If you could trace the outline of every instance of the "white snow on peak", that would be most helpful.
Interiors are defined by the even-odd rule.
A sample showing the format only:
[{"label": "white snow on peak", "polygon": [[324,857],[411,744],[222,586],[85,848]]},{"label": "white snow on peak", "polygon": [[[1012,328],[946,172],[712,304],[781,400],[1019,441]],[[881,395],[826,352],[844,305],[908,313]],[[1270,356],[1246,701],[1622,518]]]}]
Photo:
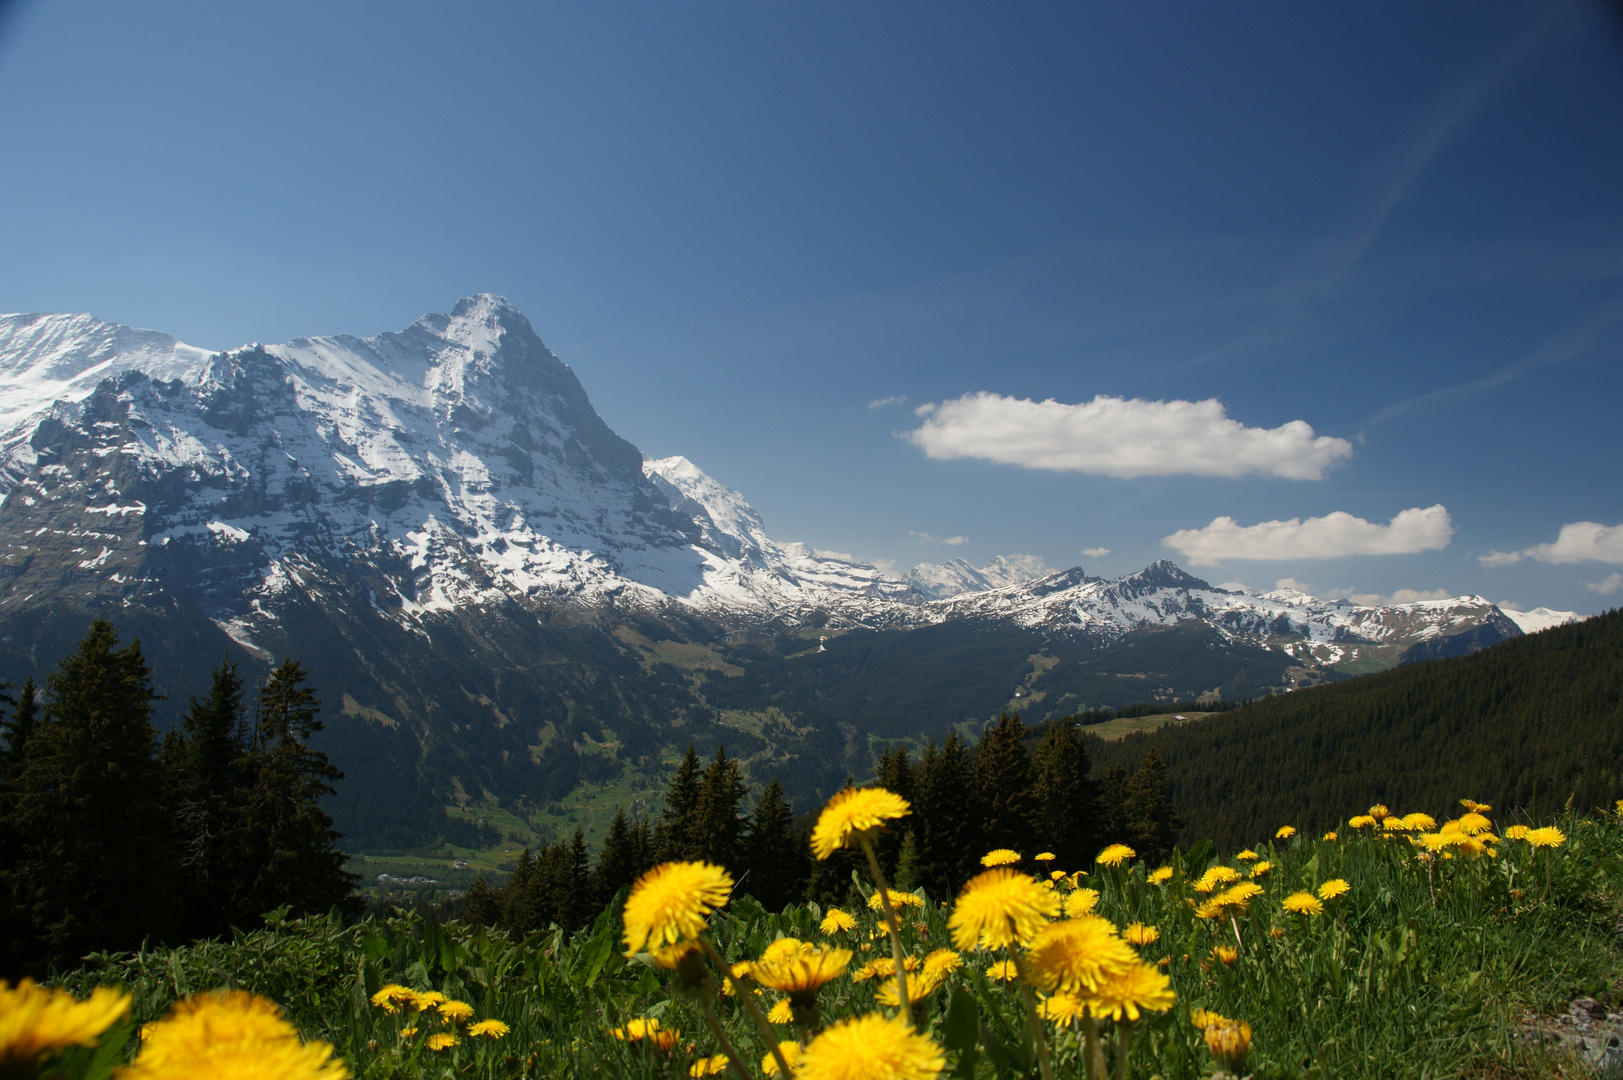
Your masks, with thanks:
[{"label": "white snow on peak", "polygon": [[1055,572],[1042,558],[1033,555],[1015,554],[996,557],[983,567],[977,568],[963,558],[956,558],[944,564],[920,563],[903,578],[924,595],[934,600],[1014,585],[1048,576]]},{"label": "white snow on peak", "polygon": [[1557,611],[1543,606],[1527,611],[1516,610],[1506,607],[1501,607],[1504,615],[1517,625],[1524,634],[1530,634],[1580,621],[1580,616],[1574,611]]}]

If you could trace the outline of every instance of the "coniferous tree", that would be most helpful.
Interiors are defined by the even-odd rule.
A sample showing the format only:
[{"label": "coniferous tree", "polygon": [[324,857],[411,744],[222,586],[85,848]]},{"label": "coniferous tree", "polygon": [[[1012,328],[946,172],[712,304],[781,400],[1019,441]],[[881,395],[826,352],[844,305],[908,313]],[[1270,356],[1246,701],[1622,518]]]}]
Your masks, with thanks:
[{"label": "coniferous tree", "polygon": [[16,865],[7,869],[14,923],[6,927],[6,968],[41,972],[45,966],[98,949],[135,947],[146,937],[165,937],[172,923],[165,893],[173,876],[169,818],[162,801],[163,777],[154,753],[156,737],[150,718],[155,695],[138,640],[120,649],[113,625],[98,617],[84,639],[49,678],[45,715],[24,738],[24,751],[7,794],[4,825],[17,839]]},{"label": "coniferous tree", "polygon": [[1168,777],[1166,768],[1157,755],[1155,748],[1151,747],[1125,786],[1122,815],[1128,843],[1148,865],[1156,865],[1168,858],[1177,839],[1179,824],[1168,794]]},{"label": "coniferous tree", "polygon": [[933,741],[929,742],[918,769],[914,813],[915,883],[926,888],[934,898],[953,898],[976,866],[981,853],[977,848],[979,829],[971,800],[973,776],[966,747],[955,731],[938,752]]},{"label": "coniferous tree", "polygon": [[741,779],[737,762],[726,757],[724,748],[719,747],[702,779],[690,829],[690,846],[695,858],[728,868],[736,876],[740,872],[741,842],[744,822],[739,813],[741,803],[748,789]]},{"label": "coniferous tree", "polygon": [[6,783],[14,775],[38,722],[40,710],[37,689],[32,676],[28,676],[15,699],[0,693],[0,699],[14,707],[10,718],[0,722],[5,738],[4,756],[0,758],[0,783]]},{"label": "coniferous tree", "polygon": [[[1032,766],[1023,742],[1028,730],[1017,716],[1004,713],[985,729],[976,749],[974,787],[980,816],[982,852],[1000,848],[1029,849],[1033,838]],[[1037,852],[1022,850],[1028,858]]]},{"label": "coniferous tree", "polygon": [[[882,752],[876,779],[878,784],[912,803],[916,800],[915,783],[915,767],[905,746],[887,744]],[[888,880],[894,882],[903,847],[910,835],[916,822],[916,813],[895,821],[878,835],[874,843],[875,853]]]},{"label": "coniferous tree", "polygon": [[1034,768],[1035,776],[1034,799],[1039,846],[1055,854],[1058,868],[1070,870],[1080,869],[1089,863],[1098,849],[1098,796],[1090,776],[1091,766],[1081,730],[1072,717],[1063,717],[1049,724],[1035,757]]},{"label": "coniferous tree", "polygon": [[695,746],[691,742],[667,789],[664,809],[656,833],[661,861],[690,860],[697,857],[698,839],[695,835],[695,822],[700,793],[701,775]]},{"label": "coniferous tree", "polygon": [[163,757],[168,771],[178,854],[188,893],[182,902],[188,935],[201,937],[221,934],[233,920],[253,913],[233,911],[232,898],[246,892],[251,870],[240,861],[245,797],[242,733],[245,720],[243,680],[236,665],[226,657],[213,673],[209,694],[204,700],[193,699],[178,729],[165,740]]},{"label": "coniferous tree", "polygon": [[801,898],[810,872],[810,847],[795,828],[792,808],[784,799],[781,783],[775,777],[759,797],[749,823],[744,842],[746,876],[741,886],[768,910],[776,912]]},{"label": "coniferous tree", "polygon": [[305,676],[299,662],[289,659],[276,669],[259,692],[252,747],[245,762],[249,783],[244,811],[236,839],[238,854],[254,874],[233,904],[240,917],[251,918],[286,903],[297,913],[324,911],[349,899],[355,877],[343,870],[345,855],[333,845],[338,837],[320,799],[334,793],[333,783],[343,776],[321,752],[309,748],[308,740],[324,726],[318,718],[320,703],[312,689],[304,686]]},{"label": "coniferous tree", "polygon": [[1112,765],[1107,770],[1099,788],[1100,819],[1102,825],[1100,842],[1104,844],[1129,843],[1131,838],[1126,824],[1125,805],[1127,794],[1127,773],[1122,765]]},{"label": "coniferous tree", "polygon": [[608,904],[620,889],[631,885],[653,865],[652,839],[647,823],[641,820],[630,822],[622,806],[617,811],[603,842],[593,874],[593,892],[596,906],[600,909]]}]

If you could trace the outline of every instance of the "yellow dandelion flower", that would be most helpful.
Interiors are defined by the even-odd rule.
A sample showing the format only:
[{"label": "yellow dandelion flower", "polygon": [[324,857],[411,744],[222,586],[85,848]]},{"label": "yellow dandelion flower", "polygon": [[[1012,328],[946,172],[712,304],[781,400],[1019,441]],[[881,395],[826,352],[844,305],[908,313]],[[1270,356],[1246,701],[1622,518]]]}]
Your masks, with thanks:
[{"label": "yellow dandelion flower", "polygon": [[1117,1020],[1138,1021],[1142,1011],[1165,1011],[1174,1005],[1176,998],[1168,977],[1151,964],[1138,963],[1111,971],[1083,998],[1093,1015]]},{"label": "yellow dandelion flower", "polygon": [[1552,826],[1529,830],[1522,839],[1535,848],[1554,847],[1561,846],[1566,841],[1566,836],[1559,828]]},{"label": "yellow dandelion flower", "polygon": [[38,1060],[72,1046],[92,1046],[105,1031],[128,1014],[131,1000],[129,993],[104,987],[97,987],[88,999],[81,1001],[65,991],[44,988],[24,977],[15,987],[0,979],[0,1075],[6,1075],[14,1068],[26,1077]]},{"label": "yellow dandelion flower", "polygon": [[890,1019],[877,1012],[841,1022],[827,1029],[803,1049],[796,1075],[799,1080],[931,1080],[945,1067],[945,1055],[932,1039],[914,1031],[904,1018]]},{"label": "yellow dandelion flower", "polygon": [[1002,960],[994,963],[988,967],[986,974],[988,978],[1001,981],[1012,981],[1018,977],[1018,967],[1012,960]]},{"label": "yellow dandelion flower", "polygon": [[1504,830],[1504,838],[1514,840],[1524,839],[1532,831],[1529,826],[1519,824],[1510,826]]},{"label": "yellow dandelion flower", "polygon": [[1224,913],[1224,908],[1222,904],[1218,903],[1215,897],[1206,900],[1197,905],[1194,913],[1197,918],[1207,920],[1220,918]]},{"label": "yellow dandelion flower", "polygon": [[1321,839],[1325,842],[1334,842],[1338,840],[1338,833],[1332,830],[1325,833]]},{"label": "yellow dandelion flower", "polygon": [[1092,913],[1096,908],[1099,902],[1101,894],[1097,890],[1084,888],[1073,891],[1065,896],[1063,902],[1063,911],[1066,917],[1075,918]]},{"label": "yellow dandelion flower", "polygon": [[1162,885],[1169,881],[1173,875],[1173,871],[1171,867],[1161,867],[1149,874],[1147,879],[1150,884],[1155,885]]},{"label": "yellow dandelion flower", "polygon": [[1623,817],[1623,799],[1621,799],[1616,801],[1615,806],[1615,810],[1618,816]]},{"label": "yellow dandelion flower", "polygon": [[928,975],[943,977],[961,969],[963,965],[963,959],[959,953],[947,948],[940,948],[933,951],[924,958],[923,971]]},{"label": "yellow dandelion flower", "polygon": [[1257,862],[1252,868],[1249,876],[1253,879],[1257,879],[1267,875],[1273,869],[1272,862],[1265,860]]},{"label": "yellow dandelion flower", "polygon": [[853,916],[838,908],[830,908],[821,922],[819,929],[826,934],[849,931],[855,927],[856,922]]},{"label": "yellow dandelion flower", "polygon": [[712,1056],[700,1059],[691,1065],[688,1072],[690,1077],[699,1078],[710,1076],[720,1076],[726,1072],[731,1061],[725,1054],[717,1054]]},{"label": "yellow dandelion flower", "polygon": [[416,996],[414,991],[400,984],[391,983],[383,986],[376,993],[371,996],[370,1001],[373,1006],[382,1008],[389,1013],[397,1012],[401,1005],[414,1003]]},{"label": "yellow dandelion flower", "polygon": [[[797,1069],[800,1063],[801,1055],[801,1049],[798,1041],[784,1041],[778,1043],[778,1050],[791,1070]],[[761,1071],[767,1076],[775,1076],[780,1072],[777,1056],[769,1052],[763,1058],[761,1062]]]},{"label": "yellow dandelion flower", "polygon": [[1029,940],[1049,919],[1058,916],[1061,904],[1060,896],[1044,888],[1032,877],[1004,868],[984,871],[966,883],[948,921],[954,946],[962,951],[978,947],[997,948]]},{"label": "yellow dandelion flower", "polygon": [[1461,816],[1458,820],[1458,826],[1461,831],[1468,834],[1475,834],[1485,832],[1492,828],[1492,823],[1490,819],[1478,812],[1471,812]]},{"label": "yellow dandelion flower", "polygon": [[814,853],[819,860],[826,860],[834,852],[874,833],[888,821],[901,818],[911,812],[908,801],[884,788],[847,788],[837,793],[825,806],[812,833],[811,844]]},{"label": "yellow dandelion flower", "polygon": [[1237,1076],[1242,1073],[1249,1051],[1252,1033],[1249,1024],[1243,1021],[1230,1022],[1208,1026],[1204,1031],[1204,1039],[1208,1048],[1223,1070]]},{"label": "yellow dandelion flower", "polygon": [[1021,861],[1021,855],[1012,849],[1000,848],[987,853],[981,857],[980,862],[983,867],[995,867],[1015,864]]},{"label": "yellow dandelion flower", "polygon": [[1350,891],[1350,886],[1345,880],[1337,878],[1325,881],[1318,888],[1317,893],[1320,899],[1327,902],[1336,900]]},{"label": "yellow dandelion flower", "polygon": [[767,1019],[770,1024],[786,1025],[792,1023],[793,1019],[792,1007],[788,999],[784,998],[778,1001],[767,1013]]},{"label": "yellow dandelion flower", "polygon": [[1054,871],[1051,871],[1049,877],[1051,881],[1057,882],[1070,876],[1066,872],[1059,870]]},{"label": "yellow dandelion flower", "polygon": [[453,1022],[464,1022],[472,1017],[474,1010],[471,1004],[457,1000],[449,1000],[439,1006],[439,1012],[442,1017]]},{"label": "yellow dandelion flower", "polygon": [[1295,835],[1297,831],[1294,826],[1286,825],[1281,827],[1276,831],[1275,838],[1283,840],[1289,839]]},{"label": "yellow dandelion flower", "polygon": [[1452,838],[1462,838],[1464,834],[1448,834],[1437,832],[1422,832],[1417,837],[1411,838],[1411,842],[1431,853],[1440,852],[1452,842]]},{"label": "yellow dandelion flower", "polygon": [[638,879],[626,901],[623,913],[625,928],[624,941],[628,954],[642,951],[649,945],[658,947],[697,937],[705,927],[708,913],[726,903],[735,882],[723,867],[701,862],[667,862],[647,872]]},{"label": "yellow dandelion flower", "polygon": [[1203,1031],[1214,1025],[1232,1023],[1234,1022],[1218,1013],[1208,1010],[1197,1008],[1190,1011],[1191,1023],[1198,1029]]},{"label": "yellow dandelion flower", "polygon": [[[1449,837],[1453,847],[1462,854],[1473,856],[1487,855],[1492,857],[1496,854],[1485,842],[1489,837],[1461,834],[1455,834]],[[1444,858],[1450,857],[1448,853],[1444,853]]]},{"label": "yellow dandelion flower", "polygon": [[1410,826],[1406,823],[1404,819],[1397,817],[1387,817],[1380,822],[1383,831],[1392,833],[1410,831]]},{"label": "yellow dandelion flower", "polygon": [[694,961],[702,963],[702,948],[696,941],[688,940],[653,950],[652,957],[656,966],[666,970],[678,970],[683,968],[685,962],[689,962],[690,956]]},{"label": "yellow dandelion flower", "polygon": [[1139,962],[1137,954],[1118,936],[1110,922],[1095,915],[1046,925],[1033,940],[1026,957],[1027,977],[1034,984],[1047,992],[1088,993],[1113,974]]},{"label": "yellow dandelion flower", "polygon": [[332,1045],[319,1041],[304,1043],[275,1003],[240,990],[199,994],[177,1003],[163,1020],[153,1024],[134,1063],[119,1075],[130,1080],[212,1080],[217,1077],[272,1076],[287,1080],[347,1080],[350,1071],[334,1057]]},{"label": "yellow dandelion flower", "polygon": [[1038,1005],[1038,1013],[1042,1018],[1063,1025],[1080,1019],[1087,1013],[1087,1007],[1081,999],[1071,994],[1058,993],[1043,999]]},{"label": "yellow dandelion flower", "polygon": [[1230,884],[1241,880],[1242,876],[1238,871],[1226,866],[1217,865],[1212,867],[1205,871],[1192,887],[1196,892],[1205,893],[1210,893],[1219,887]]},{"label": "yellow dandelion flower", "polygon": [[510,1029],[502,1020],[488,1019],[471,1024],[466,1032],[472,1037],[482,1037],[494,1039],[501,1039],[510,1033]]},{"label": "yellow dandelion flower", "polygon": [[1323,913],[1323,904],[1313,893],[1305,891],[1298,891],[1285,898],[1281,905],[1286,911],[1296,914],[1318,915]]},{"label": "yellow dandelion flower", "polygon": [[1259,858],[1258,853],[1253,850],[1247,849],[1238,853],[1235,857],[1237,861],[1253,861]]},{"label": "yellow dandelion flower", "polygon": [[1125,928],[1121,933],[1122,939],[1131,945],[1142,947],[1152,944],[1159,939],[1158,927],[1140,922],[1134,922]]},{"label": "yellow dandelion flower", "polygon": [[415,993],[413,1003],[419,1012],[435,1009],[448,1000],[443,993],[436,991]]},{"label": "yellow dandelion flower", "polygon": [[431,1051],[442,1051],[458,1045],[459,1041],[457,1036],[450,1033],[441,1032],[430,1035],[426,1041],[426,1047]]},{"label": "yellow dandelion flower", "polygon": [[1480,803],[1470,799],[1460,799],[1460,805],[1469,812],[1482,813],[1486,813],[1492,810],[1492,805]]},{"label": "yellow dandelion flower", "polygon": [[789,995],[794,1004],[805,1006],[810,1004],[819,988],[845,972],[854,956],[852,950],[817,946],[805,946],[791,953],[780,953],[769,961],[766,957],[752,965],[752,977],[762,985]]},{"label": "yellow dandelion flower", "polygon": [[1390,815],[1390,810],[1383,804],[1376,804],[1369,809],[1368,814],[1375,822],[1380,823]]},{"label": "yellow dandelion flower", "polygon": [[1037,861],[1052,861],[1056,859],[1056,855],[1051,852],[1042,852],[1033,857]]},{"label": "yellow dandelion flower", "polygon": [[1371,816],[1365,815],[1358,815],[1349,819],[1347,823],[1348,827],[1356,829],[1371,827],[1377,824],[1376,819]]},{"label": "yellow dandelion flower", "polygon": [[[906,974],[909,1002],[916,1003],[922,1001],[937,989],[944,980],[945,974],[914,973],[910,972]],[[876,1000],[879,1004],[889,1007],[899,1007],[900,1001],[897,995],[896,981],[892,978],[884,981],[876,991]]]},{"label": "yellow dandelion flower", "polygon": [[1221,962],[1227,966],[1231,966],[1237,962],[1238,952],[1234,946],[1219,945],[1213,947],[1210,954],[1212,958]]},{"label": "yellow dandelion flower", "polygon": [[639,1041],[650,1037],[660,1030],[661,1024],[659,1018],[647,1017],[640,1017],[629,1020],[624,1026],[611,1029],[611,1035],[622,1041]]},{"label": "yellow dandelion flower", "polygon": [[1099,853],[1095,860],[1097,864],[1112,867],[1118,866],[1127,861],[1136,857],[1136,851],[1127,845],[1119,844],[1111,844]]},{"label": "yellow dandelion flower", "polygon": [[[924,902],[923,897],[914,892],[900,892],[892,890],[887,890],[887,894],[893,909],[922,906]],[[869,897],[867,904],[870,910],[879,911],[883,908],[882,894],[876,889]]]},{"label": "yellow dandelion flower", "polygon": [[1435,819],[1427,814],[1416,812],[1404,816],[1402,820],[1409,830],[1423,832],[1436,831],[1437,823]]},{"label": "yellow dandelion flower", "polygon": [[414,1038],[418,1033],[419,1029],[413,1025],[400,1029],[399,1036],[402,1040]]},{"label": "yellow dandelion flower", "polygon": [[1283,937],[1285,933],[1284,929],[1276,926],[1269,929],[1269,938],[1276,939]]}]

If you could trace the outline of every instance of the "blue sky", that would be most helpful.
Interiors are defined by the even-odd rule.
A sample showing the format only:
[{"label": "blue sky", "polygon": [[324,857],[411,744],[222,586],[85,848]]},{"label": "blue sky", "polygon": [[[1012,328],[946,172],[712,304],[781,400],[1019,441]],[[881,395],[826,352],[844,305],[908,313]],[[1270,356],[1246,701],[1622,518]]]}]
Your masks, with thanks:
[{"label": "blue sky", "polygon": [[580,376],[604,419],[649,454],[684,454],[757,505],[773,535],[896,565],[1019,552],[1114,575],[1166,556],[1213,580],[1267,586],[1289,577],[1327,596],[1478,592],[1505,603],[1600,611],[1623,594],[1623,22],[1599,4],[700,4],[124,3],[35,0],[0,11],[0,311],[77,311],[170,332],[200,347],[394,329],[478,290],[506,294]]}]

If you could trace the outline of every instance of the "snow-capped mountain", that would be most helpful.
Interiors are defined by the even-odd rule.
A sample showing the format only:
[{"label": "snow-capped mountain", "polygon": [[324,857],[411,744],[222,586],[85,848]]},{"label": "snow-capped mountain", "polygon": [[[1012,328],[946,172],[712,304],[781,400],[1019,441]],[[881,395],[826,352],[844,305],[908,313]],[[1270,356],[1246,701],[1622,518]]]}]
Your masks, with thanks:
[{"label": "snow-capped mountain", "polygon": [[67,595],[129,606],[161,595],[193,605],[245,647],[275,625],[290,595],[314,599],[316,577],[357,586],[376,615],[423,634],[428,616],[512,604],[526,610],[594,615],[617,611],[709,618],[728,625],[823,621],[832,626],[904,627],[971,618],[1100,638],[1200,619],[1232,639],[1277,640],[1309,663],[1336,664],[1356,645],[1403,646],[1473,630],[1485,643],[1558,621],[1561,612],[1505,613],[1479,596],[1382,607],[1329,603],[1292,592],[1248,593],[1216,588],[1165,562],[1113,581],[1053,570],[1031,555],[1005,556],[979,569],[962,560],[918,566],[904,577],[771,538],[749,502],[680,456],[650,461],[598,417],[573,371],[544,346],[524,316],[499,296],[484,294],[377,338],[322,337],[208,353],[159,334],[72,315],[0,315],[0,541],[4,555],[0,615]]}]

